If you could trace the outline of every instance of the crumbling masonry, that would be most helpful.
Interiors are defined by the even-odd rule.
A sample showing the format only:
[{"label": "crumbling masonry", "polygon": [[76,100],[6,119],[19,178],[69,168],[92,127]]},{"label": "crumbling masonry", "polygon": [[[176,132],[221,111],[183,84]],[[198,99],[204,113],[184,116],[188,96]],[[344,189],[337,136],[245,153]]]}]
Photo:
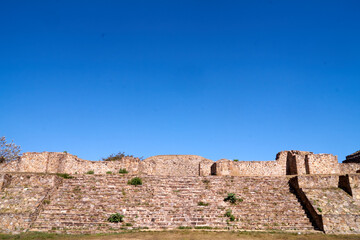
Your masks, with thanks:
[{"label": "crumbling masonry", "polygon": [[[141,161],[136,158],[126,157],[119,161],[86,161],[68,153],[36,152],[24,153],[19,161],[0,164],[0,232],[41,231],[75,233],[91,233],[121,231],[125,229],[172,229],[182,227],[245,230],[322,231],[326,233],[360,233],[360,173],[360,154],[356,153],[348,156],[346,161],[339,163],[336,156],[329,154],[317,154],[301,151],[282,151],[277,154],[275,161],[233,161],[225,159],[214,161],[196,155],[164,155],[151,157]],[[106,220],[113,213],[124,214],[124,223],[111,223]],[[139,186],[127,185],[128,180],[136,176],[142,178],[143,184]],[[235,193],[239,200],[234,204],[224,201],[228,193]],[[55,173],[68,173],[73,177],[67,180]],[[230,209],[234,218],[234,222],[224,215]],[[119,169],[126,169],[129,174],[118,174]],[[85,174],[91,170],[96,174]]]}]

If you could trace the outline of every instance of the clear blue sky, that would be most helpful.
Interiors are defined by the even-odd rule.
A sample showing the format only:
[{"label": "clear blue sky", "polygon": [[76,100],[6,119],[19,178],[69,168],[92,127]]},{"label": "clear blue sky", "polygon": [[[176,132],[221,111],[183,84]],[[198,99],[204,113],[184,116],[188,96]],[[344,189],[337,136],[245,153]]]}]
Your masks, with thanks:
[{"label": "clear blue sky", "polygon": [[120,151],[144,157],[161,154],[196,154],[215,160],[222,158],[246,160],[273,160],[278,151],[294,149],[336,154],[341,159],[360,148],[360,1],[193,1],[44,1],[2,1],[0,9],[0,113],[0,134],[22,146],[22,151],[67,151],[84,159],[95,160]]}]

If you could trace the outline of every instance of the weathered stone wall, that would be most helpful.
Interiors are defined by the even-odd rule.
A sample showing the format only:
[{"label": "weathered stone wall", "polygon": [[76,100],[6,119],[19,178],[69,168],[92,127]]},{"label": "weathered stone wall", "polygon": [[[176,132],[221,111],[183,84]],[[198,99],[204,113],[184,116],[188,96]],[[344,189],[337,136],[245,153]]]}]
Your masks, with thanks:
[{"label": "weathered stone wall", "polygon": [[360,171],[360,163],[340,163],[339,165],[340,173],[343,174],[350,174],[357,173],[357,171]]},{"label": "weathered stone wall", "polygon": [[[303,193],[295,195],[289,190],[289,176],[174,176],[121,174],[83,175],[79,174],[70,179],[63,179],[53,174],[3,173],[0,177],[0,232],[43,231],[58,231],[72,233],[87,233],[106,232],[128,228],[173,229],[182,226],[197,227],[206,226],[223,229],[264,230],[314,230],[297,198],[307,202],[306,208],[310,208],[326,233],[360,233],[360,202],[355,188],[359,188],[360,174],[348,175],[353,195],[349,194],[338,187],[340,175],[308,175],[296,176],[296,187]],[[125,222],[121,224],[110,223],[106,221],[109,215],[118,212],[125,216]],[[230,191],[242,200],[235,204],[223,201]],[[139,186],[127,185],[128,180],[136,176],[142,177],[143,185]],[[227,223],[228,218],[223,215],[230,208],[237,221]]]},{"label": "weathered stone wall", "polygon": [[0,164],[0,172],[26,172],[59,173],[81,174],[90,171],[94,171],[95,174],[104,174],[110,171],[115,173],[119,171],[119,169],[124,168],[131,173],[137,172],[140,161],[138,158],[126,157],[119,161],[90,161],[81,159],[74,155],[68,153],[48,152],[36,153],[38,152],[28,152],[23,154],[19,161],[15,161],[8,164]]},{"label": "weathered stone wall", "polygon": [[346,234],[351,233],[360,233],[360,206],[348,192],[350,191],[339,188],[340,185],[341,187],[340,178],[344,176],[336,175],[309,175],[305,176],[297,176],[299,186],[301,191],[303,191],[307,198],[310,202],[312,207],[316,212],[316,215],[322,219],[323,224],[322,228],[327,233],[342,233]]},{"label": "weathered stone wall", "polygon": [[360,174],[350,174],[348,175],[347,175],[349,179],[349,183],[351,187],[351,193],[354,199],[358,201],[360,205]]},{"label": "weathered stone wall", "polygon": [[335,156],[331,154],[309,154],[308,156],[307,154],[305,161],[307,161],[309,165],[309,174],[340,174],[340,170],[338,161],[337,156]]},{"label": "weathered stone wall", "polygon": [[152,175],[173,176],[193,176],[206,175],[210,175],[211,164],[215,163],[211,160],[195,155],[161,155],[152,157],[146,159],[141,162],[139,171],[144,174]]},{"label": "weathered stone wall", "polygon": [[283,151],[277,154],[276,161],[245,161],[237,162],[223,159],[216,162],[216,174],[223,176],[229,175],[232,176],[268,176],[291,175],[323,174],[340,174],[340,169],[337,157],[331,154],[315,154],[311,152],[297,151],[291,150],[293,151]]},{"label": "weathered stone wall", "polygon": [[360,151],[358,151],[354,153],[347,156],[346,155],[346,160],[342,162],[347,163],[360,163]]},{"label": "weathered stone wall", "polygon": [[216,172],[212,172],[212,169],[215,164],[215,162],[213,161],[209,161],[205,160],[207,161],[201,161],[199,165],[200,169],[199,170],[199,176],[203,176],[216,175]]},{"label": "weathered stone wall", "polygon": [[315,154],[311,152],[299,151],[283,151],[278,153],[275,161],[233,161],[222,159],[216,162],[196,155],[162,155],[150,157],[142,161],[138,158],[126,157],[119,161],[90,161],[81,159],[74,155],[66,153],[48,152],[37,153],[33,152],[24,153],[20,160],[7,163],[0,164],[0,172],[27,172],[59,173],[81,174],[92,170],[96,174],[104,174],[107,172],[111,172],[115,173],[124,168],[131,173],[142,173],[152,175],[193,176],[202,176],[215,175],[224,176],[228,175],[233,176],[270,176],[293,175],[324,174],[350,174],[360,170],[360,163],[338,163],[336,156],[329,154]]},{"label": "weathered stone wall", "polygon": [[289,151],[287,159],[287,175],[295,175],[318,174],[340,174],[340,169],[337,157],[331,154],[315,154],[311,152],[299,151]]},{"label": "weathered stone wall", "polygon": [[324,175],[320,176],[314,175],[305,175],[301,176],[298,176],[298,183],[300,188],[337,188],[339,183],[339,175]]},{"label": "weathered stone wall", "polygon": [[288,152],[287,161],[287,174],[290,175],[304,175],[309,173],[308,165],[306,165],[306,156],[310,154],[314,154],[311,152],[299,151],[295,151],[293,150]]},{"label": "weathered stone wall", "polygon": [[[95,175],[85,175],[75,175],[73,179],[64,179],[55,191],[43,203],[35,218],[29,218],[28,225],[22,225],[23,230],[77,233],[89,233],[119,231],[126,228],[175,229],[181,226],[192,227],[209,227],[222,229],[265,230],[313,230],[313,227],[293,193],[289,192],[288,177],[230,177],[208,176],[204,177],[194,176],[165,176],[117,174]],[[27,178],[28,174],[11,174],[14,180],[13,184],[6,190],[12,190],[14,194],[20,195],[32,189],[33,185],[27,186],[27,181],[22,184],[21,178]],[[110,215],[117,212],[125,215],[123,223],[110,223],[106,220]],[[243,199],[235,205],[223,200],[230,192],[235,193],[237,197]],[[143,185],[139,186],[127,185],[128,180],[136,176],[142,177]],[[27,195],[15,201],[19,202],[10,214],[21,208],[21,204],[26,204],[26,198],[31,202],[32,197]],[[0,228],[4,231],[12,231],[12,227],[5,220],[0,222]],[[228,222],[229,217],[223,216],[229,208],[237,221]],[[42,196],[46,196],[47,189],[38,189]],[[10,196],[0,199],[0,204],[10,200]],[[13,226],[26,220],[14,219]],[[38,201],[38,197],[33,199]]]},{"label": "weathered stone wall", "polygon": [[223,159],[216,162],[216,175],[223,176],[276,176],[285,175],[284,165],[275,161],[245,161],[237,162],[225,159]]},{"label": "weathered stone wall", "polygon": [[233,161],[226,159],[222,159],[216,162],[214,167],[216,175],[223,176],[281,176],[286,175],[286,167],[288,155],[288,151],[284,151],[277,153],[275,161]]},{"label": "weathered stone wall", "polygon": [[62,181],[57,176],[41,174],[2,174],[0,178],[6,183],[2,185],[0,193],[0,232],[10,232],[15,233],[24,231],[30,228],[31,223],[35,220],[37,215],[41,209],[43,204],[42,203],[47,196],[50,195],[52,189]]}]

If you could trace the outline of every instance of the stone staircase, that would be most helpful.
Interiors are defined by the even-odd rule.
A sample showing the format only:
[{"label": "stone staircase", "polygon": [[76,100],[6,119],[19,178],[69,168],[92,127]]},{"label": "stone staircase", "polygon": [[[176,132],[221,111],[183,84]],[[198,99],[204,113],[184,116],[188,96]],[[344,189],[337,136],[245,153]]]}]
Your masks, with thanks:
[{"label": "stone staircase", "polygon": [[[335,175],[324,175],[322,176],[303,176],[298,178],[305,183],[303,183],[302,190],[306,195],[318,215],[321,216],[325,233],[349,234],[360,233],[360,202],[356,199],[356,195],[352,196],[342,189],[338,187],[339,176]],[[317,183],[315,184],[310,184],[306,183],[306,178],[310,179],[312,180],[307,182]],[[353,192],[357,188],[352,187]],[[357,177],[355,174],[353,177]]]},{"label": "stone staircase", "polygon": [[11,175],[7,175],[7,181],[2,186],[0,193],[0,232],[12,232],[14,233],[24,231],[30,227],[30,224],[34,219],[40,210],[42,201],[46,198],[50,191],[54,186],[56,176],[48,176],[32,174],[15,174]]},{"label": "stone staircase", "polygon": [[[145,228],[154,229],[172,229],[182,227],[258,230],[313,230],[314,228],[310,222],[295,195],[289,191],[288,179],[284,177],[220,177],[214,176],[198,177],[141,176],[144,185],[138,186],[127,185],[128,180],[134,175],[78,175],[71,179],[65,179],[43,208],[31,226],[31,231],[49,231],[75,233],[92,233],[117,231],[123,229]],[[107,218],[114,213],[124,214],[124,223],[108,223]],[[233,204],[223,201],[228,193],[234,193],[243,200]],[[229,208],[232,212],[236,221],[229,221],[229,217],[223,216]]]}]

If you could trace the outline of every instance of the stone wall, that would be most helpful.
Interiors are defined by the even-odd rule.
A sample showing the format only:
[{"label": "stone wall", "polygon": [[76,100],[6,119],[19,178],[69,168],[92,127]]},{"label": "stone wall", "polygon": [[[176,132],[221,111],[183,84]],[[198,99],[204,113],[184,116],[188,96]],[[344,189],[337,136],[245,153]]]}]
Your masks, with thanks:
[{"label": "stone wall", "polygon": [[0,232],[7,232],[16,233],[24,231],[30,228],[31,224],[36,218],[43,205],[42,203],[47,196],[51,194],[51,190],[55,188],[62,181],[57,176],[41,174],[2,174],[0,179],[7,184],[3,184],[0,193]]},{"label": "stone wall", "polygon": [[312,152],[298,151],[297,151],[291,150],[293,151],[288,151],[287,158],[287,175],[303,175],[308,174],[308,169],[306,166],[306,162],[305,160],[307,155],[312,154],[314,154]]},{"label": "stone wall", "polygon": [[95,174],[104,174],[107,172],[118,172],[121,168],[125,169],[131,173],[138,172],[138,170],[140,159],[131,157],[125,157],[119,161],[90,161],[81,159],[74,155],[68,153],[50,152],[44,152],[40,153],[34,152],[28,152],[23,154],[19,161],[15,161],[7,164],[0,164],[0,172],[31,172],[54,173],[58,173],[81,174],[90,171],[94,171]]},{"label": "stone wall", "polygon": [[216,162],[213,168],[216,175],[223,176],[282,176],[286,175],[286,167],[288,155],[288,151],[284,151],[277,153],[275,161],[233,161],[226,159],[222,159]]},{"label": "stone wall", "polygon": [[[235,230],[288,230],[305,231],[314,229],[304,209],[309,211],[321,229],[328,233],[360,233],[360,207],[359,194],[360,174],[353,174],[345,176],[337,175],[304,175],[292,177],[284,176],[181,176],[141,174],[102,174],[96,175],[78,174],[69,179],[64,179],[52,174],[16,173],[1,173],[0,178],[0,232],[43,231],[50,231],[72,233],[90,233],[119,231],[136,228],[165,229],[174,229],[180,227],[206,227]],[[109,215],[117,212],[124,215],[125,222],[117,224],[106,222]],[[133,186],[126,183],[135,176],[141,177],[144,183],[140,186]],[[235,193],[239,200],[235,205],[223,200],[230,193]],[[346,192],[340,188],[340,178],[348,177],[346,184],[352,189]],[[229,208],[237,220],[231,223],[224,215]],[[296,189],[295,195],[289,188],[289,180]],[[298,200],[306,203],[301,205]]]},{"label": "stone wall", "polygon": [[146,159],[141,162],[139,172],[150,175],[176,176],[188,176],[211,175],[211,166],[214,162],[211,160],[195,155],[160,155],[152,157]]},{"label": "stone wall", "polygon": [[[360,204],[348,193],[351,192],[346,184],[344,176],[336,175],[308,175],[306,176],[297,176],[299,190],[303,192],[310,203],[310,207],[317,213],[313,213],[323,224],[322,229],[327,233],[341,233],[345,234],[354,233],[360,233]],[[358,181],[356,177],[349,181],[354,185]],[[341,187],[346,189],[339,188]]]},{"label": "stone wall", "polygon": [[285,175],[284,165],[275,161],[245,161],[237,162],[225,159],[223,159],[216,162],[216,175],[223,176],[276,176]]},{"label": "stone wall", "polygon": [[309,166],[309,174],[340,174],[340,170],[338,161],[337,156],[335,156],[331,154],[309,154],[308,156],[307,154],[305,161],[307,161]]},{"label": "stone wall", "polygon": [[360,163],[342,163],[340,164],[339,165],[340,173],[343,174],[348,174],[357,173],[357,171],[360,171]]},{"label": "stone wall", "polygon": [[351,194],[355,200],[357,200],[359,203],[360,205],[360,174],[350,174],[348,175],[347,175],[349,179],[349,183],[351,187]]},{"label": "stone wall", "polygon": [[192,155],[162,155],[150,157],[142,161],[138,158],[126,157],[119,161],[90,161],[81,159],[74,155],[68,153],[46,152],[39,153],[35,152],[30,152],[24,153],[20,160],[7,163],[0,164],[0,172],[32,172],[81,174],[92,170],[96,174],[104,174],[107,172],[117,173],[120,169],[125,169],[131,173],[142,173],[150,175],[192,176],[206,176],[211,175],[228,176],[270,176],[293,175],[324,174],[350,174],[360,170],[360,163],[338,163],[337,157],[331,154],[315,154],[311,152],[299,151],[283,151],[278,153],[275,161],[233,161],[222,159],[215,162],[200,156]]},{"label": "stone wall", "polygon": [[[194,176],[166,176],[118,174],[92,175],[77,175],[70,179],[63,179],[56,189],[47,197],[50,184],[45,181],[46,177],[58,177],[44,174],[43,184],[38,180],[39,174],[9,174],[13,180],[12,184],[0,192],[5,198],[0,198],[0,204],[6,204],[12,199],[12,210],[8,212],[7,218],[0,215],[0,231],[34,231],[78,233],[91,233],[108,232],[147,228],[155,230],[160,229],[176,229],[181,226],[193,228],[198,227],[218,228],[224,230],[295,230],[300,231],[313,230],[313,227],[304,212],[295,195],[289,191],[288,178],[284,176],[280,177],[236,177],[208,176],[204,177]],[[38,204],[42,206],[33,218],[18,218],[10,219],[10,216],[28,216],[22,211],[31,207],[35,209]],[[117,213],[124,215],[124,223],[109,223],[107,220],[110,214]],[[230,192],[242,199],[236,205],[223,200]],[[142,177],[143,184],[139,186],[133,186],[126,183],[135,176]],[[223,216],[229,208],[237,221],[229,222],[229,217]],[[39,188],[35,189],[35,185],[44,185],[43,189]],[[24,196],[17,198],[10,198],[15,195]],[[35,183],[28,183],[28,175],[30,180]],[[18,210],[20,214],[15,215]]]},{"label": "stone wall", "polygon": [[300,188],[337,188],[339,184],[339,175],[325,175],[319,176],[315,175],[309,176],[304,175],[302,176],[298,176],[298,183]]},{"label": "stone wall", "polygon": [[358,151],[354,153],[347,156],[346,155],[346,160],[342,162],[347,163],[360,163],[360,151]]},{"label": "stone wall", "polygon": [[340,174],[340,169],[337,157],[331,154],[315,154],[311,152],[299,151],[288,151],[287,164],[287,175],[295,175],[318,174]]}]

